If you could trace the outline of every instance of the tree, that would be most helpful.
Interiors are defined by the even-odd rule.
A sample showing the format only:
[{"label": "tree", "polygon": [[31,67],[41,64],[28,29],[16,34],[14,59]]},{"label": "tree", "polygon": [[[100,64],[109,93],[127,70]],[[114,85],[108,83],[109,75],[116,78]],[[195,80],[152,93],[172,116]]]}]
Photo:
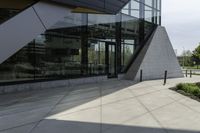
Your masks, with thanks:
[{"label": "tree", "polygon": [[200,42],[198,46],[195,50],[194,50],[192,55],[192,59],[196,64],[198,69],[198,65],[200,64]]},{"label": "tree", "polygon": [[183,65],[186,66],[192,66],[193,65],[192,58],[192,52],[190,50],[186,50],[185,52],[184,50],[181,56],[183,60]]}]

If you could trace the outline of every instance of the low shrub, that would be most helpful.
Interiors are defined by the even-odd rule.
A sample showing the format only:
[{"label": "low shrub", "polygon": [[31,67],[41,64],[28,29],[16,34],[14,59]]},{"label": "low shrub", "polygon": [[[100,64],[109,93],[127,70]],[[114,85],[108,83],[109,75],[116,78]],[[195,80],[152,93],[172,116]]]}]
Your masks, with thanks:
[{"label": "low shrub", "polygon": [[200,89],[199,84],[197,85],[198,84],[188,83],[180,83],[182,84],[178,84],[176,87],[176,91],[180,91],[179,90],[186,92],[185,93],[191,94],[200,98]]}]

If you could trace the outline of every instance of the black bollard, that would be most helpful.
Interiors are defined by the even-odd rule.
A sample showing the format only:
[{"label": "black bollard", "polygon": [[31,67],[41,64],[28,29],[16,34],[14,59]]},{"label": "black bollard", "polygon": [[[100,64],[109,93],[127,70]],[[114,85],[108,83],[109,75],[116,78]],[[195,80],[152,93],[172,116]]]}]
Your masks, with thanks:
[{"label": "black bollard", "polygon": [[164,78],[164,85],[166,85],[167,79],[167,71],[165,71]]},{"label": "black bollard", "polygon": [[140,82],[144,81],[143,80],[143,70],[141,68],[140,73]]},{"label": "black bollard", "polygon": [[192,70],[190,70],[190,78],[192,78]]}]

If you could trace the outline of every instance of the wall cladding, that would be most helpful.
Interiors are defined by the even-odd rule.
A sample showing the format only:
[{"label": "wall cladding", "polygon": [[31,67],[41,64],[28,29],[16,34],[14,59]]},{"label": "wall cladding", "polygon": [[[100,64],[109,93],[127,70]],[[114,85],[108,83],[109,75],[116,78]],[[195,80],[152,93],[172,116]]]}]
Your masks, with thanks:
[{"label": "wall cladding", "polygon": [[[158,26],[152,38],[151,37],[148,43],[143,49],[138,56],[126,74],[124,78],[126,79],[138,81],[140,80],[140,70],[143,70],[143,80],[147,80],[160,79],[164,77],[164,73],[167,69],[168,73],[168,78],[176,78],[183,77],[182,71],[172,46],[165,28],[160,26]],[[139,67],[134,67],[137,66]]]},{"label": "wall cladding", "polygon": [[99,76],[97,77],[92,77],[84,78],[74,79],[64,80],[50,81],[42,82],[30,83],[20,84],[5,86],[0,86],[0,94],[14,93],[16,92],[29,91],[33,90],[50,89],[55,88],[69,87],[79,85],[93,83],[97,83],[105,81],[108,81],[107,76]]}]

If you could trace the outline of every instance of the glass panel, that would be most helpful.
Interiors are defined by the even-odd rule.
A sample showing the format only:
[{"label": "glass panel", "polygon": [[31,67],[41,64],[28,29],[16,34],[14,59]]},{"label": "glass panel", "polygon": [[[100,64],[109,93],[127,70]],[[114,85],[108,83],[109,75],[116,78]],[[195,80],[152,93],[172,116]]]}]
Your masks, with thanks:
[{"label": "glass panel", "polygon": [[90,74],[95,75],[99,74],[97,75],[105,74],[106,72],[105,53],[105,43],[108,42],[115,42],[115,34],[116,28],[115,21],[115,16],[113,15],[95,15],[89,14],[88,17],[88,40],[89,38],[88,45],[88,58]]},{"label": "glass panel", "polygon": [[[52,79],[61,78],[70,78],[79,77],[81,74],[81,44],[80,35],[79,33],[73,36],[72,31],[71,33],[69,28],[67,31],[67,34],[65,30],[56,30],[48,31],[43,35],[42,36],[35,39],[37,43],[36,44],[36,50],[40,51],[40,52],[40,53],[35,53],[37,54],[36,59],[37,57],[36,63],[37,73],[36,77],[40,79],[48,78],[49,79],[54,78]],[[76,28],[78,31],[78,27]],[[41,51],[43,51],[43,53],[42,54]]]},{"label": "glass panel", "polygon": [[161,0],[157,0],[157,6],[158,10],[161,10]]},{"label": "glass panel", "polygon": [[135,9],[139,10],[139,2],[137,2],[133,0],[131,0],[131,8],[132,10]]},{"label": "glass panel", "polygon": [[125,65],[129,63],[131,55],[132,56],[134,52],[134,45],[133,44],[135,43],[129,44],[123,43],[124,46],[123,47],[124,56],[123,54],[124,58],[123,62]]},{"label": "glass panel", "polygon": [[139,18],[139,3],[133,0],[131,2],[131,16],[133,16]]},{"label": "glass panel", "polygon": [[145,32],[144,30],[145,36],[146,39],[149,35],[149,33],[150,35],[154,27],[154,24],[146,21],[144,22],[144,26]]},{"label": "glass panel", "polygon": [[125,15],[123,13],[122,18],[122,23],[121,40],[122,38],[121,43],[121,72],[125,72],[124,71],[128,64],[134,53],[135,45],[137,45],[139,34],[139,23],[138,19],[135,18],[127,15]]},{"label": "glass panel", "polygon": [[152,7],[153,3],[153,0],[145,0],[145,4]]},{"label": "glass panel", "polygon": [[121,11],[124,15],[125,14],[129,15],[129,10],[125,9],[121,9],[123,10]]},{"label": "glass panel", "polygon": [[9,82],[14,81],[29,80],[33,80],[34,78],[34,65],[35,61],[34,44],[33,42],[23,48],[15,54],[12,56],[10,58],[0,65],[0,82]]},{"label": "glass panel", "polygon": [[85,22],[87,18],[85,18],[84,14],[74,14],[69,12],[66,17],[58,22],[43,34],[39,36],[35,39],[35,43],[36,51],[40,51],[40,53],[36,53],[36,64],[35,62],[36,70],[36,78],[39,79],[52,79],[71,78],[75,78],[79,77],[84,76],[87,71],[87,67],[82,61],[83,48],[84,42],[85,26],[86,28]]},{"label": "glass panel", "polygon": [[149,7],[145,6],[145,21],[152,22],[153,14],[153,9]]},{"label": "glass panel", "polygon": [[88,57],[89,67],[89,71],[90,75],[99,75],[106,74],[106,70],[105,57],[105,42],[96,41],[92,40],[89,40],[90,47],[89,45],[88,50]]},{"label": "glass panel", "polygon": [[161,25],[161,12],[159,11],[157,15],[158,15],[157,18],[157,24]]},{"label": "glass panel", "polygon": [[139,18],[139,10],[131,10],[131,16],[138,18]]},{"label": "glass panel", "polygon": [[108,69],[109,73],[108,75],[111,76],[109,77],[115,76],[115,67],[116,69],[115,65],[115,61],[116,63],[115,58],[115,45],[113,44],[107,44],[109,45],[108,48],[108,63],[109,69],[108,67],[109,71]]},{"label": "glass panel", "polygon": [[129,9],[129,4],[131,3],[129,3],[125,5],[123,9]]}]

